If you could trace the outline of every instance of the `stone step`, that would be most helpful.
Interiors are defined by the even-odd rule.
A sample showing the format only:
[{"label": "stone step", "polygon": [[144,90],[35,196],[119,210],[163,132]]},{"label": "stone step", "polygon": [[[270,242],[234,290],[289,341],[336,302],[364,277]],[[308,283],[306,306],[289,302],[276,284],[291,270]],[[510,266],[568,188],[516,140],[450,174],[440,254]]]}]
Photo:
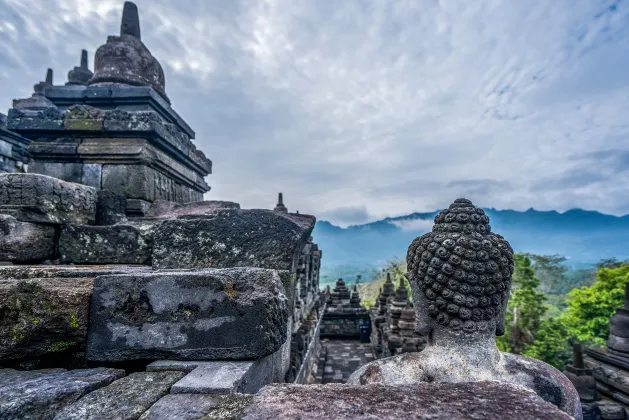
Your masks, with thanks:
[{"label": "stone step", "polygon": [[168,394],[171,386],[185,375],[183,372],[171,372],[136,372],[118,380],[83,397],[73,404],[66,407],[55,416],[55,420],[111,419],[133,419],[137,418],[161,398]]},{"label": "stone step", "polygon": [[104,368],[96,368],[68,371],[61,369],[49,369],[34,371],[19,371],[11,369],[0,369],[0,419],[6,420],[45,419],[51,419],[60,411],[74,403],[85,394],[110,384],[115,380],[124,376],[124,370]]}]

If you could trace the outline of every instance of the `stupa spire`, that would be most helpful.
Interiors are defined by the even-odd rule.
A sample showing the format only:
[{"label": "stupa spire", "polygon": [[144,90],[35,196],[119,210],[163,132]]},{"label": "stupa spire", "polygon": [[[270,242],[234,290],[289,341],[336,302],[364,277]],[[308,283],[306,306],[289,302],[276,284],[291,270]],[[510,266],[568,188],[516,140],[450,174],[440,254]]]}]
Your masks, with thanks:
[{"label": "stupa spire", "polygon": [[287,213],[288,211],[283,202],[283,194],[280,192],[278,195],[278,202],[275,208],[274,207],[274,211],[284,212]]},{"label": "stupa spire", "polygon": [[121,22],[120,36],[127,35],[133,36],[141,40],[140,24],[139,19],[139,14],[137,6],[132,2],[126,1],[124,4]]},{"label": "stupa spire", "polygon": [[46,75],[45,83],[51,86],[53,85],[53,71],[50,67],[49,69],[48,67]]},{"label": "stupa spire", "polygon": [[82,49],[81,53],[80,68],[84,69],[88,69],[88,55],[87,50],[83,49]]}]

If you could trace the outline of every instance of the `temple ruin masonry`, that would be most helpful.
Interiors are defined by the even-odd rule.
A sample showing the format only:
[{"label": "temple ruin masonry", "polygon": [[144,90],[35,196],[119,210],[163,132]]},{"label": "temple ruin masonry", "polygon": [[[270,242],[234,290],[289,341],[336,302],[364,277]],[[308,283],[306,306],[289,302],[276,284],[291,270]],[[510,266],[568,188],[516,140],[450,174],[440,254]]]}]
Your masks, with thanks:
[{"label": "temple ruin masonry", "polygon": [[[554,419],[581,418],[577,393],[566,377],[543,364],[525,363],[505,356],[518,381],[495,377],[495,366],[471,373],[448,365],[457,380],[444,380],[438,374],[423,376],[403,363],[434,351],[434,334],[449,334],[439,348],[440,355],[457,356],[461,348],[475,356],[483,347],[469,338],[481,337],[486,351],[499,331],[512,270],[508,242],[490,232],[488,221],[468,200],[460,199],[436,218],[432,237],[416,239],[409,249],[411,303],[405,280],[397,285],[388,277],[374,309],[362,308],[358,287],[339,279],[334,288],[320,292],[319,276],[323,255],[312,235],[316,217],[289,211],[280,192],[274,209],[243,209],[237,202],[204,200],[213,163],[195,144],[195,133],[171,105],[162,66],[142,41],[138,8],[132,2],[124,2],[119,35],[111,36],[95,51],[93,71],[89,70],[89,51],[81,51],[78,65],[68,71],[66,82],[55,84],[52,68],[28,98],[14,99],[12,108],[0,116],[0,420],[159,419],[320,419],[457,418]],[[472,290],[460,276],[483,284]],[[494,277],[474,274],[487,269]]]}]

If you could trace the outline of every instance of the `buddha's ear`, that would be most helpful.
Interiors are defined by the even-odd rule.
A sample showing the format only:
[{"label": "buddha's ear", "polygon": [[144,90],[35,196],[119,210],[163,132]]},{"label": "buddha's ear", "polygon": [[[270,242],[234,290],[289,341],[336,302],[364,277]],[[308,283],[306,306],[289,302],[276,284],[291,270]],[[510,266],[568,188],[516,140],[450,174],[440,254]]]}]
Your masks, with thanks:
[{"label": "buddha's ear", "polygon": [[503,336],[505,333],[505,324],[506,312],[509,298],[510,294],[510,286],[506,292],[506,297],[495,319],[496,323],[496,336]]},{"label": "buddha's ear", "polygon": [[428,336],[432,330],[433,324],[433,320],[428,311],[429,304],[423,292],[418,289],[412,280],[410,280],[416,317],[416,324],[415,331],[424,336]]}]

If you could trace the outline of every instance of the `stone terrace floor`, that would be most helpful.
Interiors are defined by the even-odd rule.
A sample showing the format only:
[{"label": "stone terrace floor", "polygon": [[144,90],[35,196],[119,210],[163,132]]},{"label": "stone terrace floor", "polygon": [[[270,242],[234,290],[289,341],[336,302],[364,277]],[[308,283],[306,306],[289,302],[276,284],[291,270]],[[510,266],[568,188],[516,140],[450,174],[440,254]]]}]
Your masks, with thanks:
[{"label": "stone terrace floor", "polygon": [[373,352],[369,343],[363,343],[358,340],[340,339],[324,339],[322,342],[322,349],[318,364],[318,369],[316,375],[316,383],[345,383],[351,374],[361,366],[374,360]]}]

